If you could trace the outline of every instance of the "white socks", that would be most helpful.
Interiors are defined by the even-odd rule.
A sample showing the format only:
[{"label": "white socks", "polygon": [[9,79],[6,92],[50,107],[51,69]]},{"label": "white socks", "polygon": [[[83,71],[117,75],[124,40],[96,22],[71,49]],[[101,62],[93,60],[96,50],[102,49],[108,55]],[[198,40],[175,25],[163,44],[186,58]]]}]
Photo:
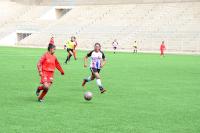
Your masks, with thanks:
[{"label": "white socks", "polygon": [[91,81],[91,77],[90,75],[87,79],[87,82]]},{"label": "white socks", "polygon": [[96,82],[99,87],[102,87],[101,80],[100,79],[96,79]]},{"label": "white socks", "polygon": [[[101,79],[96,79],[96,82],[99,88],[102,89],[103,89],[102,82],[101,84]],[[92,81],[91,80],[91,76],[90,76],[84,80],[86,80],[86,82]]]}]

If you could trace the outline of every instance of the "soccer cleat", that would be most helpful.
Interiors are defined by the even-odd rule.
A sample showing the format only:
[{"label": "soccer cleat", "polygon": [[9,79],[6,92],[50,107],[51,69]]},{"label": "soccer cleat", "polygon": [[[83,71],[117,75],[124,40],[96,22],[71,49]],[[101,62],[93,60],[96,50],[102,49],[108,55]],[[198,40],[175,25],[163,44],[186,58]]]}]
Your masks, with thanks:
[{"label": "soccer cleat", "polygon": [[100,91],[102,95],[105,91],[106,93],[106,90],[102,88]]},{"label": "soccer cleat", "polygon": [[37,87],[36,94],[36,96],[39,96],[40,91]]},{"label": "soccer cleat", "polygon": [[43,102],[45,100],[41,99],[38,99],[38,102]]},{"label": "soccer cleat", "polygon": [[85,78],[82,83],[82,86],[86,86],[85,85],[87,81]]}]

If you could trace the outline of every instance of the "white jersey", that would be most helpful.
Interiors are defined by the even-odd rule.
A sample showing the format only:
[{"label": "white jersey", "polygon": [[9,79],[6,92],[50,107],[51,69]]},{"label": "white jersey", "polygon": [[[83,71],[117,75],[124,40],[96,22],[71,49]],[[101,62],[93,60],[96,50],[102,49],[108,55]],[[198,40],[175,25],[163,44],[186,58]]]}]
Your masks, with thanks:
[{"label": "white jersey", "polygon": [[112,44],[113,47],[117,47],[118,46],[118,42],[114,41]]},{"label": "white jersey", "polygon": [[137,41],[136,43],[135,41],[133,44],[133,47],[137,47],[138,45]]},{"label": "white jersey", "polygon": [[90,67],[92,68],[101,69],[100,64],[101,66],[101,60],[106,58],[105,57],[105,56],[103,52],[102,51],[96,52],[94,50],[90,52],[87,54],[87,57],[91,57],[91,62]]}]

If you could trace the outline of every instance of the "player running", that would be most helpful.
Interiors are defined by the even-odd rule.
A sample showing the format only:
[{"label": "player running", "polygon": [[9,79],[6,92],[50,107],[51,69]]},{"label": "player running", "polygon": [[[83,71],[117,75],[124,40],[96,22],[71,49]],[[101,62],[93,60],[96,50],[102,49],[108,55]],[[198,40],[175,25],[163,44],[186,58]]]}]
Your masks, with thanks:
[{"label": "player running", "polygon": [[[71,39],[72,40],[67,41],[66,44],[65,48],[67,48],[68,55],[65,62],[67,64],[68,61],[70,61],[71,56],[75,54],[74,53],[75,46],[76,44],[75,45],[76,37],[72,36]],[[76,60],[76,58],[74,55],[75,60]]]},{"label": "player running", "polygon": [[165,45],[163,40],[160,46],[160,56],[163,57],[165,56],[164,51],[166,50],[166,46]]},{"label": "player running", "polygon": [[101,68],[105,65],[106,61],[104,53],[101,50],[101,45],[98,43],[96,43],[94,47],[94,50],[93,50],[86,55],[84,59],[84,67],[88,67],[87,66],[88,57],[91,57],[91,61],[90,68],[92,75],[87,78],[84,79],[82,85],[83,86],[85,86],[86,83],[91,81],[95,79],[96,77],[96,82],[99,88],[101,93],[104,93],[106,91],[102,85],[101,82],[100,73],[99,75]]},{"label": "player running", "polygon": [[118,43],[116,39],[115,39],[112,44],[114,52],[115,55],[118,45]]},{"label": "player running", "polygon": [[[60,64],[57,59],[55,55],[54,55],[56,48],[56,46],[52,44],[49,44],[48,49],[48,50],[40,59],[37,65],[38,71],[41,78],[41,80],[40,82],[42,85],[38,87],[36,91],[36,95],[38,96],[38,101],[41,102],[42,102],[49,89],[53,82],[53,77],[55,69],[56,68],[60,71],[62,75],[64,75],[64,71],[60,65]],[[42,91],[41,95],[40,92],[40,91]]]}]

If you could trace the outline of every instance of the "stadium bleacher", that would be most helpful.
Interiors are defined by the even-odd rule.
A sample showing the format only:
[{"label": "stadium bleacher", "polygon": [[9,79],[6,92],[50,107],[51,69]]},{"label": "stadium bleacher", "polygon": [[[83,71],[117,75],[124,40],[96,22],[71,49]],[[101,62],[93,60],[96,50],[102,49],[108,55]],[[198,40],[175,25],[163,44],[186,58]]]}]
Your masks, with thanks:
[{"label": "stadium bleacher", "polygon": [[[8,35],[14,32],[19,32],[31,33],[31,35],[21,40],[16,41],[15,45],[29,47],[44,47],[48,44],[51,33],[55,34],[55,42],[58,47],[63,47],[67,39],[72,35],[77,36],[79,44],[79,49],[90,49],[96,41],[103,44],[103,48],[107,50],[112,50],[111,42],[116,38],[119,43],[119,50],[124,51],[130,51],[135,40],[139,41],[139,49],[142,51],[157,51],[162,40],[166,42],[168,52],[181,52],[196,53],[200,52],[200,25],[199,27],[200,19],[200,2],[179,2],[171,3],[167,1],[159,3],[130,3],[128,0],[129,4],[117,4],[97,5],[87,4],[89,5],[57,6],[49,5],[44,2],[39,5],[28,5],[18,4],[14,2],[5,2],[8,4],[2,4],[1,7],[4,11],[8,11],[7,5],[9,8],[10,16],[15,16],[14,18],[9,17],[1,21],[0,31],[0,42],[3,43],[1,40],[6,35]],[[50,20],[41,19],[41,16],[53,9],[58,9],[56,8],[70,9],[70,11],[63,15],[60,19]],[[19,7],[17,8],[12,8],[12,6]]]}]

